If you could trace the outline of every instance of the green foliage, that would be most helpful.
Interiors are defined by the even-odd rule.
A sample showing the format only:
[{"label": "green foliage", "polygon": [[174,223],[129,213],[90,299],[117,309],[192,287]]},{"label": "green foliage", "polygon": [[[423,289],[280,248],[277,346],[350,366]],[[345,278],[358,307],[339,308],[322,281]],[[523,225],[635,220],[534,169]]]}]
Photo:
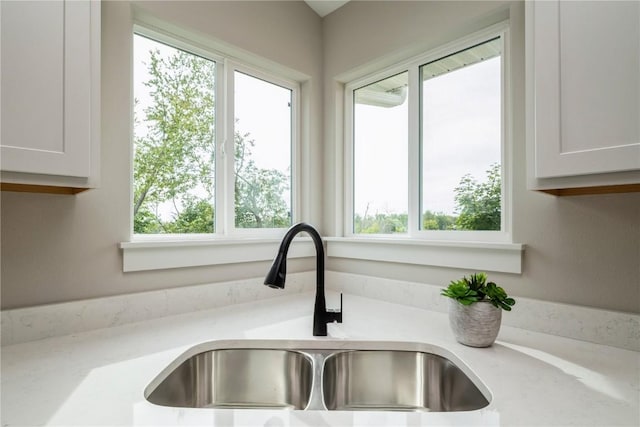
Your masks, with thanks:
[{"label": "green foliage", "polygon": [[[422,214],[422,230],[501,230],[501,189],[500,164],[493,164],[487,172],[486,181],[478,182],[469,175],[463,176],[454,191],[455,195],[456,209],[459,215],[455,216],[427,210]],[[354,219],[354,233],[359,234],[383,234],[406,233],[408,224],[407,214],[393,214],[377,213],[371,216],[366,210],[364,215],[355,214]]]},{"label": "green foliage", "polygon": [[455,229],[456,217],[451,216],[443,213],[435,213],[428,210],[423,213],[422,218],[422,230],[451,230]]},{"label": "green foliage", "polygon": [[441,291],[441,295],[454,299],[464,305],[470,305],[476,302],[487,300],[492,303],[495,307],[510,311],[515,302],[513,298],[508,297],[504,289],[500,287],[493,282],[487,282],[487,277],[486,273],[476,273],[467,278],[466,276],[461,279],[451,282],[448,287]]},{"label": "green foliage", "polygon": [[[215,66],[213,62],[180,51],[168,58],[163,58],[158,51],[152,51],[148,70],[151,78],[143,84],[150,89],[152,101],[144,111],[144,121],[140,124],[143,130],[135,135],[134,175],[134,217],[144,205],[146,220],[142,219],[138,222],[147,221],[149,214],[154,214],[161,203],[171,201],[177,207],[182,207],[185,202],[184,197],[190,197],[197,189],[206,194],[201,199],[210,200],[213,192],[214,130],[214,88]],[[155,215],[158,223],[163,223],[159,216]]]},{"label": "green foliage", "polygon": [[172,222],[166,225],[166,232],[179,234],[182,233],[211,233],[214,231],[212,203],[206,200],[189,197],[185,199],[185,205],[181,211],[174,217]]},{"label": "green foliage", "polygon": [[287,176],[278,170],[270,170],[257,168],[251,157],[250,148],[254,146],[255,141],[248,139],[248,134],[242,135],[236,132],[235,139],[235,171],[236,175],[235,188],[235,215],[236,227],[243,228],[284,228],[291,225],[291,220],[286,202],[282,196],[289,188],[289,181]]},{"label": "green foliage", "polygon": [[[149,80],[143,83],[149,89],[150,103],[140,114],[138,101],[135,110],[136,133],[134,137],[134,232],[144,234],[169,233],[214,233],[215,214],[213,204],[215,189],[214,172],[215,150],[215,62],[177,50],[169,56],[163,56],[156,50],[151,52],[148,66]],[[236,227],[288,227],[291,222],[289,210],[282,195],[289,190],[288,177],[279,171],[257,168],[251,157],[251,148],[255,143],[248,135],[236,133],[234,142],[236,171],[235,196]],[[167,219],[167,206],[171,206],[172,216]]]},{"label": "green foliage", "polygon": [[358,234],[392,234],[407,233],[408,216],[406,213],[402,214],[389,214],[377,213],[374,215],[369,215],[366,211],[364,215],[365,216],[355,215],[354,220],[354,232]]},{"label": "green foliage", "polygon": [[441,295],[443,295],[454,299],[464,305],[470,305],[478,300],[477,292],[471,289],[467,285],[463,280],[458,281],[452,281],[448,287],[448,288],[442,290]]},{"label": "green foliage", "polygon": [[485,295],[484,290],[486,285],[487,275],[483,272],[471,274],[469,279],[464,278],[459,281],[463,283],[470,289],[476,292],[479,300],[483,299]]},{"label": "green foliage", "polygon": [[486,285],[485,292],[486,296],[492,303],[495,307],[501,308],[507,311],[511,311],[511,306],[515,305],[515,299],[508,297],[504,289],[498,286],[494,282],[490,282]]},{"label": "green foliage", "polygon": [[134,217],[134,233],[139,234],[153,234],[162,233],[162,225],[158,218],[155,214],[148,210],[146,206],[139,209]]},{"label": "green foliage", "polygon": [[500,165],[495,163],[487,172],[487,180],[483,182],[478,182],[469,175],[464,175],[455,191],[455,199],[459,215],[456,221],[456,228],[462,230],[501,230],[501,188]]}]

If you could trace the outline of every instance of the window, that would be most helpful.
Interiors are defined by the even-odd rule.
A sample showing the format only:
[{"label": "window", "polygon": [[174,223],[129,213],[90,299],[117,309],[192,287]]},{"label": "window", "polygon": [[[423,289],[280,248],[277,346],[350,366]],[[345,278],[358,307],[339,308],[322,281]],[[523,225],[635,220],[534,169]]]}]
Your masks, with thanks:
[{"label": "window", "polygon": [[496,38],[421,66],[419,74],[421,83],[420,89],[421,207],[420,228],[426,230],[501,230],[501,164],[502,130],[501,107],[501,38]]},{"label": "window", "polygon": [[407,231],[408,188],[407,183],[407,120],[408,116],[407,99],[407,89],[408,73],[404,72],[353,90],[354,108],[353,141],[354,163],[354,207],[353,226],[354,233],[371,233],[375,234],[402,233]]},{"label": "window", "polygon": [[187,235],[227,236],[247,233],[264,235],[290,226],[295,215],[295,182],[294,166],[297,84],[251,69],[224,57],[162,37],[163,42],[150,38],[143,32],[134,35],[134,108],[133,227],[134,235],[180,234]]},{"label": "window", "polygon": [[292,90],[271,83],[237,71],[234,73],[235,89],[234,93],[235,119],[235,168],[235,227],[240,228],[282,228],[291,226],[291,173],[292,119],[291,109],[292,103]]},{"label": "window", "polygon": [[215,229],[215,155],[216,139],[215,112],[216,62],[135,34],[134,39],[134,196],[133,200],[134,232],[141,234],[176,233],[213,233]]},{"label": "window", "polygon": [[441,240],[507,241],[509,211],[507,185],[505,179],[505,139],[507,134],[503,108],[508,95],[505,90],[504,30],[473,37],[440,50],[437,54],[429,54],[347,85],[346,90],[347,131],[346,236],[389,235]]}]

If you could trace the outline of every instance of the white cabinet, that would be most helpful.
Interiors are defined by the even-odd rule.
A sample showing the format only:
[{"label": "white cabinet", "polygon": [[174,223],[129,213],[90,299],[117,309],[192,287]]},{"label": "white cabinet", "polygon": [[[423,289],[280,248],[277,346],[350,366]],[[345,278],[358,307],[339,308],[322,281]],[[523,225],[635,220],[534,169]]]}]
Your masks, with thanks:
[{"label": "white cabinet", "polygon": [[100,103],[99,95],[100,51],[100,3],[96,1],[4,1],[0,2],[1,36],[1,122],[0,159],[3,189],[22,188],[13,184],[60,187],[84,188],[96,186],[99,172]]},{"label": "white cabinet", "polygon": [[529,183],[534,189],[551,189],[626,185],[632,191],[640,181],[640,2],[586,1],[536,1],[526,3],[527,95],[527,128]]}]

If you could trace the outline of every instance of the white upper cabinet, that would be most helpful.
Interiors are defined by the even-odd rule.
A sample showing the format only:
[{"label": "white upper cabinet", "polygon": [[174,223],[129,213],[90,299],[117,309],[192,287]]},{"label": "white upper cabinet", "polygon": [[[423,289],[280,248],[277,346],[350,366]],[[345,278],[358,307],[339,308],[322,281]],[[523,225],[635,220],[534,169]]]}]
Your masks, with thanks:
[{"label": "white upper cabinet", "polygon": [[93,1],[56,1],[1,1],[0,6],[1,32],[1,162],[3,188],[5,183],[12,183],[80,187],[95,186],[99,157],[99,99],[100,3]]},{"label": "white upper cabinet", "polygon": [[527,130],[530,177],[535,188],[589,187],[640,183],[640,2],[586,1],[535,1],[526,4],[527,42]]}]

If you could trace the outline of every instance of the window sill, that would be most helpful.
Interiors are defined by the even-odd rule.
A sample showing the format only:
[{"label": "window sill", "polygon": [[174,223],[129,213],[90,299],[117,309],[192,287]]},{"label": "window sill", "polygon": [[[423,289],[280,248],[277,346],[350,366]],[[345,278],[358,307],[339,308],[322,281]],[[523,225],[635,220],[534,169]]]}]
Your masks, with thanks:
[{"label": "window sill", "polygon": [[522,255],[525,245],[510,243],[459,242],[439,241],[422,241],[393,238],[347,238],[331,237],[324,239],[327,243],[327,252],[329,257],[367,260],[464,269],[521,274],[522,270]]},{"label": "window sill", "polygon": [[[263,261],[271,261],[277,253],[281,239],[246,239],[202,240],[192,240],[188,239],[176,240],[145,240],[119,243],[123,253],[123,272],[130,272],[166,269]],[[315,256],[315,248],[311,239],[302,237],[295,239],[290,248],[288,258],[302,258]]]},{"label": "window sill", "polygon": [[[509,243],[452,242],[444,241],[423,241],[393,238],[352,238],[328,237],[323,239],[326,243],[327,257],[355,259],[488,271],[521,274],[524,245]],[[281,239],[219,239],[144,240],[119,243],[123,253],[123,272],[129,272],[265,261],[271,261],[276,255]],[[295,239],[290,248],[288,258],[315,257],[315,249],[312,240],[307,237],[300,237]]]}]

